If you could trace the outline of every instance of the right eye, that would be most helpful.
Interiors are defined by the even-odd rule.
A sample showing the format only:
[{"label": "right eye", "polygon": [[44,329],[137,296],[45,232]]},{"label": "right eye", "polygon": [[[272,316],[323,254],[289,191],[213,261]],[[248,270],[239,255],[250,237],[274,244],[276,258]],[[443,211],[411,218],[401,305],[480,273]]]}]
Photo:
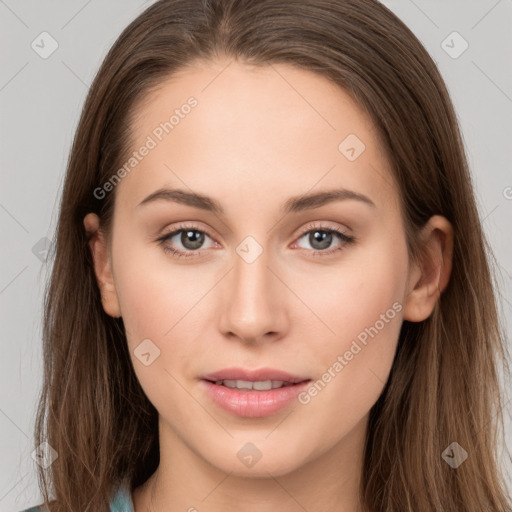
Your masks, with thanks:
[{"label": "right eye", "polygon": [[[193,225],[180,225],[178,228],[158,239],[164,251],[170,253],[174,256],[179,257],[193,257],[198,256],[201,251],[200,248],[203,244],[206,237],[210,238],[208,234],[203,230]],[[175,248],[177,242],[181,244],[183,248]],[[174,237],[177,240],[170,244],[169,243]]]}]

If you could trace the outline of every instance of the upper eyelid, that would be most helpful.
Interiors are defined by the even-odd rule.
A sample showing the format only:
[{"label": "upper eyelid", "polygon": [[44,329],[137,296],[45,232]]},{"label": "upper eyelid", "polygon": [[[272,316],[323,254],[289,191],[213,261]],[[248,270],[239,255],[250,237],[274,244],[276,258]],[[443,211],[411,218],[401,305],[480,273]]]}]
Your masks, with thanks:
[{"label": "upper eyelid", "polygon": [[[310,231],[315,229],[329,231],[329,230],[336,231],[344,233],[347,231],[351,231],[347,228],[345,228],[338,226],[331,226],[326,223],[327,221],[319,221],[317,225],[315,222],[308,223],[304,228],[300,230],[300,236]],[[348,235],[350,233],[346,233]]]}]

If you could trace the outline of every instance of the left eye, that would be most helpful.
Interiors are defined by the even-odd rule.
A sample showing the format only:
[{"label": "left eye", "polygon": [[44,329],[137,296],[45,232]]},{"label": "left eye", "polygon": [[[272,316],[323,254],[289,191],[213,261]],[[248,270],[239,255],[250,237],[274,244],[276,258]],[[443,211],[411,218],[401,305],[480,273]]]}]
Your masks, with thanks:
[{"label": "left eye", "polygon": [[[325,250],[330,248],[331,244],[336,237],[342,244],[352,242],[354,238],[336,229],[319,227],[319,228],[310,229],[301,235],[299,239],[305,238],[312,247],[316,254],[318,252],[322,252],[330,254],[334,250]],[[337,247],[333,249],[337,250],[342,247]]]}]

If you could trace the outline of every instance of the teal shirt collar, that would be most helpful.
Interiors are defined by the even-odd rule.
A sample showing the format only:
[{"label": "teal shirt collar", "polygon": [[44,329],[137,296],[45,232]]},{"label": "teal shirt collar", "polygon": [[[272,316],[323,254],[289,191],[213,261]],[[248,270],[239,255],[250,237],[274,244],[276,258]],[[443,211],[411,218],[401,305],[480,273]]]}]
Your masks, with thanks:
[{"label": "teal shirt collar", "polygon": [[119,487],[112,500],[110,506],[110,512],[134,512],[134,507],[129,486],[126,482]]}]

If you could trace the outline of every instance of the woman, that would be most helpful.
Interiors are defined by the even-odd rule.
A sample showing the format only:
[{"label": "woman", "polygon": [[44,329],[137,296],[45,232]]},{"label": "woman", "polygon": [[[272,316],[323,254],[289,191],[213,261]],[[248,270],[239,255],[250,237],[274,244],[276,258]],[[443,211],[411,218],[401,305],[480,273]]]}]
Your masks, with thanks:
[{"label": "woman", "polygon": [[506,510],[510,503],[495,455],[501,407],[496,365],[505,359],[485,241],[453,105],[433,60],[410,30],[384,6],[373,0],[306,1],[158,0],[126,28],[107,55],[90,90],[74,140],[61,205],[52,278],[46,300],[44,339],[45,377],[36,426],[36,447],[46,442],[54,454],[39,474],[46,507],[51,511],[118,510],[134,511],[203,510],[441,511]]}]

